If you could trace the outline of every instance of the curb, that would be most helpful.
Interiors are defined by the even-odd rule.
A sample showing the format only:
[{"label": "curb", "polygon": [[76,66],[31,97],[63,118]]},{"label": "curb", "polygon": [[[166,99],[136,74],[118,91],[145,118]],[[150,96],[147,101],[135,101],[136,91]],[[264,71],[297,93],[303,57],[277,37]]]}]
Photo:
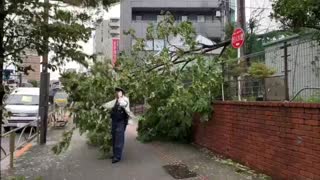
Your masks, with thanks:
[{"label": "curb", "polygon": [[21,148],[21,149],[16,152],[15,153],[15,158],[19,158],[20,157],[32,148],[33,145],[30,143],[27,144]]}]

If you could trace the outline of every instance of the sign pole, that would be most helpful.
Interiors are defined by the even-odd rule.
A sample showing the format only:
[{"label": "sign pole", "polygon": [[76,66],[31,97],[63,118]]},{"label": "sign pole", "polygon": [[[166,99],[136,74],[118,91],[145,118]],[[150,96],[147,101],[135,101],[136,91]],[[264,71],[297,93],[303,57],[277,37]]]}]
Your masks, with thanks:
[{"label": "sign pole", "polygon": [[[241,101],[241,75],[239,75],[237,79],[238,81],[237,80],[238,88],[238,100]],[[239,66],[241,62],[241,58],[240,60],[241,56],[241,49],[239,48],[238,47],[237,52],[238,64]]]},{"label": "sign pole", "polygon": [[[238,54],[237,59],[238,57],[238,63],[240,66],[241,60],[241,49],[245,41],[245,34],[242,28],[236,28],[232,35],[232,44],[233,48],[237,49]],[[241,101],[241,76],[238,76],[237,80],[238,92],[238,100]]]},{"label": "sign pole", "polygon": [[[246,17],[245,4],[245,0],[237,0],[237,20],[239,29],[241,29],[243,34],[243,41],[241,46],[239,47],[238,52],[238,64],[242,63],[241,62],[241,58],[245,55],[245,48],[243,46],[244,41],[244,37],[246,26]],[[241,100],[241,75],[239,75],[238,80],[238,98],[240,102]]]}]

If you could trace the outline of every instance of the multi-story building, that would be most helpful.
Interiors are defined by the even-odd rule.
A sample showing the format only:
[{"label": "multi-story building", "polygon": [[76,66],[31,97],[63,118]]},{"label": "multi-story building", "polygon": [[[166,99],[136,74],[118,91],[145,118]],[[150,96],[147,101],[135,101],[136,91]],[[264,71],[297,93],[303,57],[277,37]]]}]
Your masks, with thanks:
[{"label": "multi-story building", "polygon": [[108,20],[104,20],[99,23],[96,27],[96,31],[94,37],[94,53],[98,55],[101,58],[103,58],[112,59],[114,55],[113,49],[118,47],[112,47],[115,45],[114,41],[119,41],[120,33],[120,19],[118,18],[111,18]]},{"label": "multi-story building", "polygon": [[[134,42],[131,37],[124,35],[124,31],[131,29],[134,29],[137,37],[145,37],[149,23],[156,23],[162,20],[164,18],[161,14],[162,11],[169,11],[175,18],[177,22],[186,21],[190,21],[192,22],[197,33],[214,41],[219,42],[224,38],[225,16],[226,8],[224,1],[218,0],[121,0],[121,23],[120,27],[121,31],[120,40],[120,50],[130,50]],[[154,42],[153,44],[159,43],[160,47],[162,42]],[[154,46],[152,50],[155,50]]]}]

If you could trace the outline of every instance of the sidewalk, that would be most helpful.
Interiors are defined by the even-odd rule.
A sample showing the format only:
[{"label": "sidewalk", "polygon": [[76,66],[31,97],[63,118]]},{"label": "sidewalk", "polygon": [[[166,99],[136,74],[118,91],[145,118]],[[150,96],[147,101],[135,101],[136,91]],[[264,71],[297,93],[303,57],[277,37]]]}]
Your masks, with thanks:
[{"label": "sidewalk", "polygon": [[190,180],[232,180],[257,179],[250,176],[236,173],[234,168],[220,163],[214,160],[208,155],[200,151],[191,145],[187,145],[168,143],[162,143],[158,142],[149,144],[142,144],[136,140],[136,125],[128,125],[124,156],[123,161],[117,164],[111,164],[109,159],[100,160],[98,150],[94,147],[87,145],[85,136],[80,136],[78,132],[74,133],[71,145],[68,150],[61,155],[57,156],[51,152],[51,148],[57,141],[59,137],[55,134],[60,134],[61,130],[51,135],[46,146],[35,146],[28,152],[15,161],[15,171],[6,171],[2,173],[6,177],[13,176],[23,176],[27,179],[33,180],[38,177],[42,177],[43,180],[173,180],[174,178],[165,171],[163,166],[170,164],[175,164],[182,163],[188,166],[189,169],[197,173],[197,177],[187,179]]}]

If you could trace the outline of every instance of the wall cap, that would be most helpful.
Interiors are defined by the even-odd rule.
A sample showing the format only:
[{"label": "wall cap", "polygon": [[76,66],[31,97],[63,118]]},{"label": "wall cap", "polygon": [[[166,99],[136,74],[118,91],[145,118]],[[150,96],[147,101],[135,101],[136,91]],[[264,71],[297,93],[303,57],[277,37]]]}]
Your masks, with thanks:
[{"label": "wall cap", "polygon": [[311,108],[320,109],[320,103],[306,103],[288,102],[276,102],[270,101],[266,102],[249,102],[231,101],[216,101],[212,104],[230,105],[234,105],[251,106],[256,106],[273,107],[286,107],[303,108]]}]

